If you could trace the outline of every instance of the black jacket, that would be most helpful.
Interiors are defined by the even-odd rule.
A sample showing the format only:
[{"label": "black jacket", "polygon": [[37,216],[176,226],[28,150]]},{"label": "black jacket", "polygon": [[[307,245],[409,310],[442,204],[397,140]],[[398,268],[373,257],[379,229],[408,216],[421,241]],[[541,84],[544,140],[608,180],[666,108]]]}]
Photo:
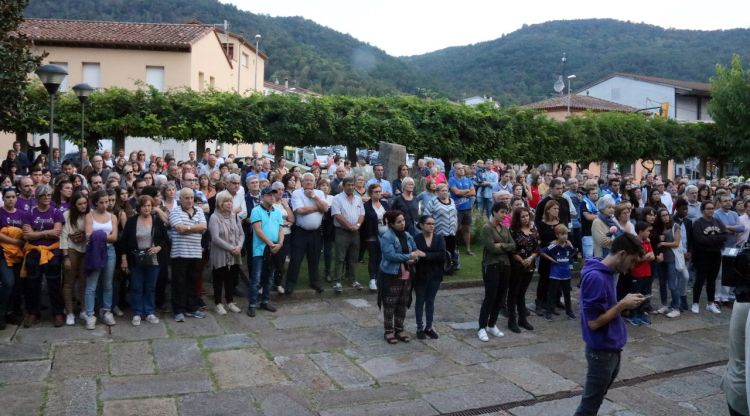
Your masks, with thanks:
[{"label": "black jacket", "polygon": [[[571,221],[570,214],[570,209],[569,205],[567,201],[563,196],[559,199],[555,199],[559,204],[560,206],[558,215],[560,223],[566,226],[566,228]],[[540,201],[535,210],[535,223],[538,228],[543,220],[544,214],[544,208],[547,203],[551,199],[550,195],[546,196]]]},{"label": "black jacket", "polygon": [[[136,236],[136,231],[138,215],[128,218],[120,240],[121,245],[128,257],[128,263],[131,267],[135,267],[136,261],[133,252],[138,250],[138,244]],[[157,256],[161,265],[164,260],[169,258],[167,246],[168,240],[167,227],[158,215],[152,215],[152,229],[154,245],[162,248]]]},{"label": "black jacket", "polygon": [[419,260],[416,265],[416,275],[414,281],[414,285],[419,285],[427,282],[432,279],[442,280],[444,272],[444,266],[446,251],[444,240],[441,236],[433,235],[431,246],[427,246],[423,233],[419,233],[415,238],[416,248],[426,253],[426,257]]},{"label": "black jacket", "polygon": [[[364,203],[365,215],[363,226],[364,236],[362,237],[363,241],[372,236],[378,237],[378,221],[377,214],[374,209],[372,205],[372,200],[368,200],[368,201]],[[388,202],[383,199],[380,200],[382,207],[387,211],[389,210],[389,206]]]}]

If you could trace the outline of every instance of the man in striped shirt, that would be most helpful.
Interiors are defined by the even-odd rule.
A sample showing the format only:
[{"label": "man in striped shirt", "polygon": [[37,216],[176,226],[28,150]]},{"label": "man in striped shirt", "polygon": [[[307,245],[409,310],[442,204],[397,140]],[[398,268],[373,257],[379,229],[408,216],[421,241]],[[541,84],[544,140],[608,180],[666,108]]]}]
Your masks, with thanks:
[{"label": "man in striped shirt", "polygon": [[199,267],[202,256],[201,237],[208,227],[203,211],[194,207],[195,192],[187,187],[181,189],[179,194],[180,206],[170,210],[169,221],[171,226],[170,235],[172,243],[171,255],[172,275],[172,298],[174,318],[176,322],[183,322],[186,316],[198,318],[204,318],[205,314],[199,310],[198,298],[196,290],[196,280],[192,272]]}]

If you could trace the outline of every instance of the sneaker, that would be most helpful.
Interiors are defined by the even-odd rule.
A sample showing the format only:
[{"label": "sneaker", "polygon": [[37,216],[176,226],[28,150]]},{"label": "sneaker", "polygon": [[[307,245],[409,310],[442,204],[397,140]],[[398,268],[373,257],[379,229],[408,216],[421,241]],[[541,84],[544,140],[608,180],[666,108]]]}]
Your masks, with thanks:
[{"label": "sneaker", "polygon": [[377,283],[376,279],[370,279],[369,285],[369,289],[372,291],[377,291]]},{"label": "sneaker", "polygon": [[333,289],[335,293],[339,294],[343,292],[343,288],[341,284],[340,283],[336,283],[335,285],[334,283]]},{"label": "sneaker", "polygon": [[646,314],[643,315],[639,317],[640,322],[641,320],[642,325],[651,325],[652,322],[651,321],[650,317]]},{"label": "sneaker", "polygon": [[504,335],[505,334],[496,327],[498,326],[494,326],[492,327],[488,327],[487,326],[486,331],[495,337],[503,337]]},{"label": "sneaker", "polygon": [[216,312],[220,315],[226,315],[227,313],[224,307],[221,303],[217,303],[215,308]]},{"label": "sneaker", "polygon": [[228,309],[232,312],[236,313],[240,313],[241,311],[241,309],[233,302],[229,302],[231,303],[227,304],[227,309]]},{"label": "sneaker", "polygon": [[279,285],[277,287],[277,292],[280,294],[284,294],[285,292],[285,290],[283,286]]},{"label": "sneaker", "polygon": [[87,316],[86,319],[86,329],[89,330],[94,330],[96,326],[96,320],[97,322],[96,316],[92,315],[93,316]]},{"label": "sneaker", "polygon": [[106,325],[111,326],[116,325],[116,320],[115,322],[114,315],[110,312],[108,311],[104,313],[103,318],[104,321]]},{"label": "sneaker", "polygon": [[656,311],[654,312],[657,314],[666,314],[669,310],[670,309],[666,306],[663,306]]},{"label": "sneaker", "polygon": [[706,310],[715,314],[720,314],[721,312],[716,303],[710,303],[710,304],[706,306]]},{"label": "sneaker", "polygon": [[548,312],[544,312],[543,316],[546,321],[550,322],[552,321],[552,317],[550,313]]},{"label": "sneaker", "polygon": [[623,318],[626,322],[634,326],[640,326],[644,323],[637,317],[625,317],[627,318]]},{"label": "sneaker", "polygon": [[177,322],[184,322],[185,320],[185,316],[183,313],[179,313],[174,316],[174,320]]},{"label": "sneaker", "polygon": [[678,309],[674,309],[672,310],[665,315],[669,318],[675,318],[680,316],[681,314],[681,313]]},{"label": "sneaker", "polygon": [[88,317],[87,313],[85,311],[81,311],[79,314],[79,319],[85,322],[87,322],[86,321]]},{"label": "sneaker", "polygon": [[125,315],[124,314],[123,311],[118,307],[120,306],[114,306],[113,310],[112,311],[117,317],[121,317]]},{"label": "sneaker", "polygon": [[432,339],[437,339],[439,338],[439,334],[432,328],[430,328],[423,331],[425,335]]},{"label": "sneaker", "polygon": [[576,315],[571,311],[567,311],[566,314],[567,315],[569,319],[576,319]]},{"label": "sneaker", "polygon": [[67,313],[65,324],[69,326],[71,326],[75,325],[75,315],[71,313],[69,313],[68,315]]},{"label": "sneaker", "polygon": [[146,318],[147,322],[148,322],[151,324],[157,324],[160,322],[158,317],[157,317],[153,314],[148,314]]},{"label": "sneaker", "polygon": [[697,303],[693,303],[691,308],[691,312],[697,314],[699,313],[699,304]]},{"label": "sneaker", "polygon": [[54,316],[54,327],[62,327],[65,323],[65,318],[62,314],[58,314]]},{"label": "sneaker", "polygon": [[200,310],[197,310],[192,312],[187,312],[186,311],[185,316],[199,319],[202,319],[206,317],[206,314]]},{"label": "sneaker", "polygon": [[477,335],[480,341],[487,342],[489,341],[489,338],[487,332],[484,328],[481,328],[477,333]]},{"label": "sneaker", "polygon": [[133,317],[131,322],[133,326],[140,326],[141,322],[141,317],[138,315],[137,315]]},{"label": "sneaker", "polygon": [[362,286],[359,282],[356,281],[352,284],[352,288],[359,290],[362,290]]},{"label": "sneaker", "polygon": [[260,309],[263,309],[272,313],[277,311],[277,308],[269,303],[263,303],[260,305]]},{"label": "sneaker", "polygon": [[250,317],[255,317],[256,315],[256,308],[251,306],[252,307],[248,307],[246,314]]},{"label": "sneaker", "polygon": [[416,334],[417,338],[417,339],[421,340],[425,340],[426,338],[425,332],[422,330],[417,330]]}]

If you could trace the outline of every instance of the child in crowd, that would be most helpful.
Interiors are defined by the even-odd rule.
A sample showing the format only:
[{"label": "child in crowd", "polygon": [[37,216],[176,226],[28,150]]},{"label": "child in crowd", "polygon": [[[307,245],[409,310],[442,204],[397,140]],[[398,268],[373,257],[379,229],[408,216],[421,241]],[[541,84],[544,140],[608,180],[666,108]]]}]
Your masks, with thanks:
[{"label": "child in crowd", "polygon": [[[631,269],[632,282],[631,289],[633,292],[642,294],[647,298],[651,296],[652,276],[652,272],[651,263],[656,260],[651,242],[649,238],[652,229],[652,225],[644,221],[639,221],[636,225],[635,231],[645,253],[638,263]],[[649,302],[646,300],[633,310],[629,318],[624,318],[630,323],[635,326],[650,325],[651,321],[646,312]]]},{"label": "child in crowd", "polygon": [[563,292],[566,315],[571,319],[575,319],[576,317],[571,308],[571,299],[570,295],[571,287],[572,265],[577,252],[568,238],[569,229],[564,225],[559,223],[554,229],[556,240],[546,247],[542,249],[541,255],[551,262],[549,286],[547,292],[547,309],[544,314],[546,321],[551,321],[551,314],[559,315],[555,310],[556,305],[559,300],[559,292]]}]

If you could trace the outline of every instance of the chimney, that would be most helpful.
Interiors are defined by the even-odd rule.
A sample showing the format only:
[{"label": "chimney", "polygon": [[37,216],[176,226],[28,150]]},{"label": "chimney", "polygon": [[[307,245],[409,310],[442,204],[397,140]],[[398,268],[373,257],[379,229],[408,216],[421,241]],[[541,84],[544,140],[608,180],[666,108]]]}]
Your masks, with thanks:
[{"label": "chimney", "polygon": [[289,87],[289,82],[288,78],[285,78],[285,89],[288,89]]}]

